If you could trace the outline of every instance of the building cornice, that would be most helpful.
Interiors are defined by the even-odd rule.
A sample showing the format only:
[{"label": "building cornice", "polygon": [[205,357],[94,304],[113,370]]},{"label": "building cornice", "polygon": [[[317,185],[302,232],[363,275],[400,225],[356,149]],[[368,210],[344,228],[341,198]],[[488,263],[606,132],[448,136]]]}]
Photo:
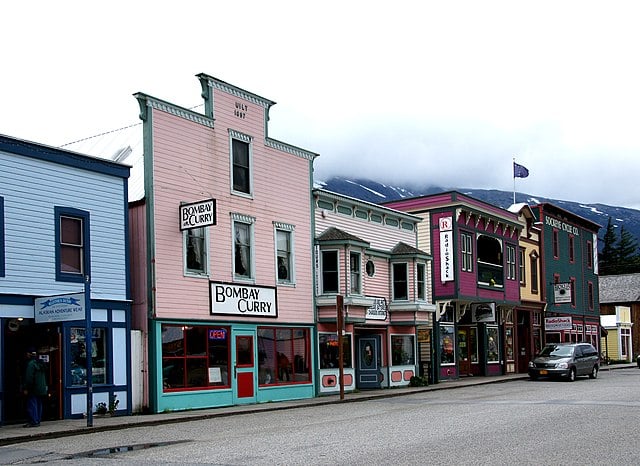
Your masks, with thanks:
[{"label": "building cornice", "polygon": [[148,109],[151,108],[188,120],[201,125],[212,128],[214,127],[214,120],[204,115],[193,111],[147,95],[142,93],[137,93],[133,95],[138,100],[140,108],[140,119],[147,122],[148,114]]}]

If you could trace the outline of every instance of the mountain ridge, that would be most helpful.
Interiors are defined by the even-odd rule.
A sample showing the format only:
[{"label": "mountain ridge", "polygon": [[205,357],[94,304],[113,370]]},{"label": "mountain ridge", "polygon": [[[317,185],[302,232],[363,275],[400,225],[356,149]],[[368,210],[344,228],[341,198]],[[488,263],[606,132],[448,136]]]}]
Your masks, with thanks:
[{"label": "mountain ridge", "polygon": [[[350,178],[334,176],[324,181],[316,181],[316,184],[327,190],[376,204],[399,199],[440,193],[450,191],[456,191],[466,195],[506,210],[509,206],[513,204],[514,196],[512,191],[468,188],[446,188],[430,185],[409,185],[405,186],[388,184],[365,178]],[[517,204],[522,202],[532,205],[543,203],[550,203],[562,208],[574,214],[589,220],[601,226],[598,232],[599,240],[603,237],[610,216],[618,236],[622,226],[633,235],[636,239],[640,238],[640,210],[597,203],[583,203],[539,196],[534,196],[516,191],[515,199]]]}]

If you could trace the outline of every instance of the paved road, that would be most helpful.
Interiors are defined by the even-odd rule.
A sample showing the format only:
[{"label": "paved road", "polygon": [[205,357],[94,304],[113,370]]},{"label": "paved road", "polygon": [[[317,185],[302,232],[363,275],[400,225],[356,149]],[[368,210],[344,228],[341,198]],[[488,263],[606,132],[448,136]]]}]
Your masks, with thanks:
[{"label": "paved road", "polygon": [[0,463],[5,464],[226,464],[448,464],[536,465],[579,464],[640,464],[640,370],[620,370],[601,373],[597,380],[581,379],[573,383],[550,381],[521,381],[415,394],[356,403],[330,405],[244,415],[159,426],[135,428],[26,443],[0,448]]}]

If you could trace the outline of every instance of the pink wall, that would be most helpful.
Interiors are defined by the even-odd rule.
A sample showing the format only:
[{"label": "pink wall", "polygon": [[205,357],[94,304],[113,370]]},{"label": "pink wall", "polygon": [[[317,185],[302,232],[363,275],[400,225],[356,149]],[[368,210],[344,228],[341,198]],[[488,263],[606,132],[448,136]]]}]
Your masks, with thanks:
[{"label": "pink wall", "polygon": [[[212,320],[209,302],[209,280],[233,282],[231,212],[254,217],[255,257],[255,285],[276,286],[274,221],[294,225],[296,286],[279,286],[277,290],[279,321],[313,323],[311,239],[310,222],[310,160],[266,146],[264,136],[264,108],[258,104],[215,90],[215,129],[154,108],[153,113],[154,152],[153,157],[155,237],[156,317]],[[177,222],[180,202],[193,202],[210,198],[217,199],[217,225],[209,227],[209,278],[184,277],[182,235]],[[253,199],[231,194],[229,128],[252,137]],[[245,104],[244,119],[235,115],[237,101]],[[251,319],[272,323],[275,319]]]}]

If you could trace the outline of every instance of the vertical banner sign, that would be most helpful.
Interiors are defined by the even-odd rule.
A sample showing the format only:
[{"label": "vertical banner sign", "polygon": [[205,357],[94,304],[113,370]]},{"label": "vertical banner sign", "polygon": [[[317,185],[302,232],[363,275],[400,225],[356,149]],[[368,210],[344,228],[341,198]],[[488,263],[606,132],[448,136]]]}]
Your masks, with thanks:
[{"label": "vertical banner sign", "polygon": [[453,243],[452,233],[453,221],[452,217],[444,217],[439,219],[440,243],[440,274],[442,282],[454,281],[453,254]]}]

